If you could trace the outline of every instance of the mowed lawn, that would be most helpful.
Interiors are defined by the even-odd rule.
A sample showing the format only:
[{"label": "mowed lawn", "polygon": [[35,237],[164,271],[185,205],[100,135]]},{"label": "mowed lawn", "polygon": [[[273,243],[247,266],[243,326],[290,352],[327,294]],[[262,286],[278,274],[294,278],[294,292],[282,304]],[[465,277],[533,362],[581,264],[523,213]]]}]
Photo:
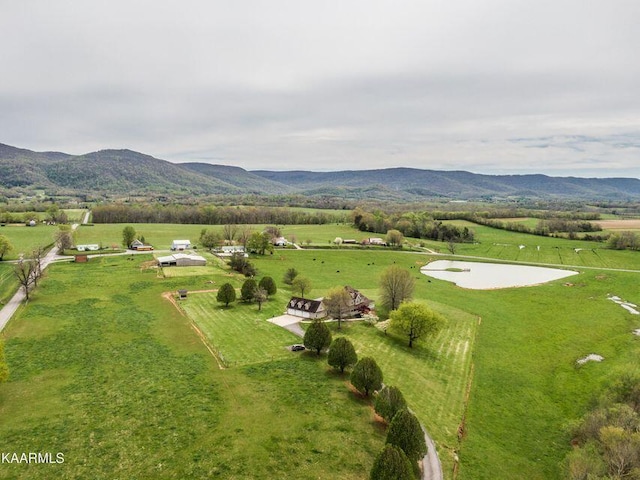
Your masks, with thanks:
[{"label": "mowed lawn", "polygon": [[436,442],[443,467],[448,474],[452,471],[454,454],[457,447],[457,431],[463,418],[465,393],[469,381],[474,339],[478,324],[477,318],[462,311],[431,302],[430,306],[447,316],[447,325],[438,335],[409,348],[405,339],[386,334],[369,324],[361,322],[349,323],[340,330],[333,328],[334,338],[343,335],[350,339],[355,346],[359,356],[372,356],[382,369],[385,383],[400,388],[408,403]]},{"label": "mowed lawn", "polygon": [[[216,301],[217,293],[195,293],[189,296],[187,300],[181,302],[181,306],[207,337],[224,364],[231,367],[288,358],[293,354],[286,347],[301,342],[300,338],[284,329],[266,321],[269,318],[281,315],[284,311],[289,297],[280,292],[263,304],[261,312],[256,304],[246,304],[238,302],[226,307]],[[240,297],[239,288],[236,295]]]},{"label": "mowed lawn", "polygon": [[[1,465],[0,477],[21,479],[78,478],[112,479],[215,478],[240,479],[267,478],[366,478],[376,453],[383,447],[384,435],[367,405],[351,395],[342,379],[328,375],[325,366],[290,352],[282,359],[221,370],[180,310],[162,297],[162,292],[175,292],[177,288],[198,289],[205,279],[195,276],[166,279],[158,277],[156,270],[140,268],[152,256],[96,258],[87,264],[54,264],[27,306],[10,322],[3,333],[11,376],[9,382],[0,386],[0,452],[62,452],[66,462],[56,465]],[[253,336],[245,333],[243,343],[251,351]]]}]

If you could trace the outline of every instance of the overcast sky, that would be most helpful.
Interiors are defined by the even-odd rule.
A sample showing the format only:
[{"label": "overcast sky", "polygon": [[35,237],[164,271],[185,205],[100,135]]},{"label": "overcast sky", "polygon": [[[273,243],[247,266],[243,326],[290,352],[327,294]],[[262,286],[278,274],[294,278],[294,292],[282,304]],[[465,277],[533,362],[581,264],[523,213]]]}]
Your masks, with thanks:
[{"label": "overcast sky", "polygon": [[636,0],[503,0],[356,0],[266,0],[138,1],[0,0],[0,142],[33,150],[80,154],[107,148],[127,148],[175,162],[196,161],[234,165],[249,169],[341,170],[402,166],[483,173],[543,173],[551,175],[640,177],[640,2]]}]

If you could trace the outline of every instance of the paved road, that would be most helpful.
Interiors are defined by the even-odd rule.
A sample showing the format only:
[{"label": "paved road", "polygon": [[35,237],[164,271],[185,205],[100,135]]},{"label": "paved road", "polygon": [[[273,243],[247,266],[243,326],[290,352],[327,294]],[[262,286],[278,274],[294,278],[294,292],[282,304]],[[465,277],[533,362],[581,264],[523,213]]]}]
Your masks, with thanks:
[{"label": "paved road", "polygon": [[[0,333],[3,329],[18,308],[25,297],[24,289],[20,288],[16,293],[0,311]],[[42,265],[43,270],[58,257],[57,252],[57,248],[53,247],[43,258]]]},{"label": "paved road", "polygon": [[[21,287],[16,293],[2,309],[0,309],[0,333],[17,310],[20,305],[25,298],[24,289]],[[56,260],[66,260],[74,258],[72,257],[64,257],[57,254],[58,251],[56,245],[43,257],[42,264],[42,270],[45,270],[48,265]],[[90,215],[90,211],[87,211],[82,219],[82,223],[87,223]],[[79,224],[73,224],[72,229],[74,230],[78,228]]]}]

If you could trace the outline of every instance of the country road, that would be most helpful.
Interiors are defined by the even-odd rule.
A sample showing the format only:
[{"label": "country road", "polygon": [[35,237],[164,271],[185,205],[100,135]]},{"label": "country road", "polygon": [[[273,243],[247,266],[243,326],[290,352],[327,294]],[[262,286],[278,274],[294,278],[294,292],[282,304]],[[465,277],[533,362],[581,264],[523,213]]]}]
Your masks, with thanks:
[{"label": "country road", "polygon": [[[0,311],[0,332],[4,329],[6,325],[15,313],[25,298],[24,289],[21,287]],[[54,245],[43,258],[42,263],[42,270],[45,270],[48,265],[54,261],[60,259],[69,259],[73,257],[63,257],[58,255],[57,247]],[[90,215],[90,211],[86,211],[82,220],[82,223],[87,223]],[[72,229],[74,230],[78,228],[79,224],[73,224]]]}]

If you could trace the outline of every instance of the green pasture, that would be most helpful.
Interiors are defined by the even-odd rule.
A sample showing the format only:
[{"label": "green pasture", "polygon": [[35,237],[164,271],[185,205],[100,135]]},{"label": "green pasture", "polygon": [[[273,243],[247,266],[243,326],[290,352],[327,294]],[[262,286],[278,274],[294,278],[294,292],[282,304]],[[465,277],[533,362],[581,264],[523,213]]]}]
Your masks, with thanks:
[{"label": "green pasture", "polygon": [[16,291],[18,287],[18,283],[14,275],[13,271],[13,265],[3,262],[0,265],[0,307],[6,303]]},{"label": "green pasture", "polygon": [[[477,257],[536,264],[541,263],[553,265],[625,269],[640,269],[640,257],[637,252],[612,250],[608,249],[604,243],[539,236],[502,230],[479,225],[464,221],[452,221],[451,223],[462,226],[466,226],[474,231],[476,243],[472,244],[456,244],[456,255]],[[437,249],[443,253],[447,253],[446,245],[439,243]]]},{"label": "green pasture", "polygon": [[[76,478],[287,478],[364,478],[385,438],[369,407],[350,393],[342,379],[328,374],[325,365],[289,352],[277,360],[222,370],[190,326],[190,320],[160,294],[182,288],[197,289],[203,277],[159,278],[154,270],[141,268],[152,256],[141,256],[131,260],[127,257],[106,257],[83,264],[55,264],[28,304],[3,331],[11,374],[9,382],[0,386],[0,449],[4,452],[64,452],[64,465],[3,465],[0,477],[22,479]],[[256,343],[250,332],[239,332],[244,336],[243,347],[250,351]]]},{"label": "green pasture", "polygon": [[52,226],[38,225],[33,227],[29,227],[22,225],[7,225],[0,228],[0,234],[6,237],[12,245],[14,249],[4,256],[4,260],[10,260],[17,259],[22,252],[27,255],[37,247],[50,247],[54,242],[54,235],[58,230],[58,226]]},{"label": "green pasture", "polygon": [[[215,289],[228,280],[239,289],[244,278],[214,265],[172,276],[141,268],[153,255],[102,258],[85,264],[54,264],[32,299],[4,331],[12,378],[0,387],[0,452],[12,448],[68,451],[64,466],[9,467],[9,478],[48,478],[55,467],[57,477],[186,478],[216,477],[225,478],[364,478],[383,440],[380,427],[373,423],[370,410],[346,390],[345,380],[328,369],[326,359],[287,351],[285,347],[299,340],[265,320],[282,313],[291,290],[281,283],[286,268],[295,268],[312,282],[311,298],[321,297],[332,287],[349,284],[377,301],[379,274],[392,263],[414,272],[416,283],[415,297],[443,313],[449,322],[439,336],[409,350],[402,341],[363,324],[349,324],[340,331],[354,342],[360,355],[374,355],[383,369],[386,383],[400,387],[412,407],[435,438],[448,480],[453,478],[454,452],[460,459],[457,479],[561,479],[561,461],[571,447],[565,426],[585,413],[592,399],[613,376],[637,364],[640,340],[630,332],[640,327],[640,319],[607,299],[608,293],[640,305],[639,273],[625,270],[640,270],[640,252],[611,251],[596,243],[533,236],[464,223],[476,232],[477,245],[458,245],[458,254],[500,260],[573,265],[580,275],[540,286],[482,291],[468,290],[419,274],[419,267],[438,256],[387,250],[286,249],[251,259],[258,269],[258,277],[272,275],[280,291],[258,313],[257,306],[236,304],[225,310],[215,300],[215,292],[197,294],[193,291]],[[173,238],[197,239],[203,226],[134,225],[153,244],[152,234],[169,245]],[[358,233],[339,234],[339,225],[315,226],[319,245],[336,237],[359,238]],[[223,371],[192,328],[191,318],[231,367]],[[457,439],[469,371],[473,373],[462,442]],[[160,295],[183,288],[191,291],[178,310]],[[120,240],[123,224],[79,228],[79,235],[102,230]],[[577,367],[576,360],[594,352],[606,360]],[[446,252],[446,244],[424,241],[426,246]]]},{"label": "green pasture", "polygon": [[[223,226],[219,225],[152,224],[151,224],[98,224],[82,226],[77,229],[77,243],[84,244],[102,244],[107,247],[113,244],[122,245],[122,231],[126,225],[132,226],[138,234],[144,236],[146,242],[152,244],[156,249],[165,250],[169,249],[174,239],[189,239],[193,244],[197,244],[201,231],[207,229],[222,232]],[[315,245],[326,245],[337,237],[361,239],[371,235],[360,232],[356,229],[346,224],[329,224],[325,225],[293,225],[279,226],[284,236],[290,239],[293,234],[297,241],[304,246],[309,238]],[[238,225],[239,229],[246,227],[254,231],[261,231],[268,225]]]}]

